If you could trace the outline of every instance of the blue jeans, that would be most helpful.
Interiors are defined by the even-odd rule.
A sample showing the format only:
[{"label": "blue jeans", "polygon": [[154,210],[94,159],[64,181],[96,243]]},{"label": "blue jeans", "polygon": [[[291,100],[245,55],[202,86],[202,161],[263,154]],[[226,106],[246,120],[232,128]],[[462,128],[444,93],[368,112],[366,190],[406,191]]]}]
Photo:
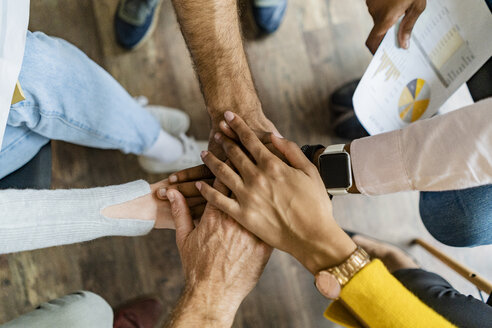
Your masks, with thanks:
[{"label": "blue jeans", "polygon": [[423,222],[428,231],[439,241],[450,246],[467,247],[492,244],[492,184],[468,189],[439,192],[422,192],[420,195],[420,213]]},{"label": "blue jeans", "polygon": [[140,154],[155,142],[159,134],[160,128],[159,123],[128,94],[118,82],[77,48],[65,41],[39,32],[28,32],[24,57],[21,72],[19,78],[26,100],[11,106],[6,130],[0,155],[0,179],[29,162],[50,139],[60,140],[84,146],[107,149],[118,149],[125,153]]}]

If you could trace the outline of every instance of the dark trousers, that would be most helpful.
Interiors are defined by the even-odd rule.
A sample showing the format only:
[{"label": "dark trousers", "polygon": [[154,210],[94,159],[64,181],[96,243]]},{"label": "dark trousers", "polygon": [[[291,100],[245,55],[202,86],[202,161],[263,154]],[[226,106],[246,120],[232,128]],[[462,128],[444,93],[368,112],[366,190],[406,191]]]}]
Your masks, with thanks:
[{"label": "dark trousers", "polygon": [[400,282],[423,302],[447,319],[449,321],[458,327],[475,328],[492,327],[492,307],[470,296],[463,295],[456,290],[444,279],[438,275],[421,269],[402,269],[392,273]]}]

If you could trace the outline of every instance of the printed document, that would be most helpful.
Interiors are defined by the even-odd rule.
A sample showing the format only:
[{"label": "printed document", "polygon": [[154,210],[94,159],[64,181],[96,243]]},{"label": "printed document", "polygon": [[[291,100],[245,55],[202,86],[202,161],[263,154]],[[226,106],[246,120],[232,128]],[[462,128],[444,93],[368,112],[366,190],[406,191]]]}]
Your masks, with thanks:
[{"label": "printed document", "polygon": [[426,9],[419,18],[413,30],[409,50],[399,48],[397,38],[398,24],[389,30],[368,67],[353,97],[354,106],[357,117],[368,132],[373,135],[402,128],[415,121],[431,117],[439,113],[448,112],[468,105],[472,100],[465,83],[492,56],[492,14],[484,0],[428,0]]}]

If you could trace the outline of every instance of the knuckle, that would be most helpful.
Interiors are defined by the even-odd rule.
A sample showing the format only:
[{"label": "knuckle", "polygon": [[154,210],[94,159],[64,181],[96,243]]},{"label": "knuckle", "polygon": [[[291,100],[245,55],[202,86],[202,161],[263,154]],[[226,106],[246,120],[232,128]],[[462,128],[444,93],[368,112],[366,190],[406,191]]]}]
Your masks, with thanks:
[{"label": "knuckle", "polygon": [[209,201],[214,204],[217,204],[218,203],[220,199],[218,193],[211,193],[210,198],[209,196]]},{"label": "knuckle", "polygon": [[292,141],[288,141],[287,147],[290,149],[295,150],[296,150],[300,149],[298,145],[294,142]]},{"label": "knuckle", "polygon": [[172,208],[172,212],[173,216],[178,217],[181,215],[181,209],[177,207],[173,206]]},{"label": "knuckle", "polygon": [[380,31],[379,35],[385,34],[387,30],[397,22],[399,17],[397,16],[399,15],[391,14],[386,14],[382,20],[381,25],[382,27]]},{"label": "knuckle", "polygon": [[254,141],[253,135],[250,133],[245,133],[243,138],[243,142],[246,143],[250,144],[251,143]]},{"label": "knuckle", "polygon": [[210,173],[209,169],[204,165],[200,165],[197,170],[198,170],[199,174],[202,176],[208,176]]},{"label": "knuckle", "polygon": [[216,171],[218,176],[222,176],[228,173],[228,167],[225,163],[221,162],[217,165],[217,169]]},{"label": "knuckle", "polygon": [[267,161],[265,165],[266,165],[266,169],[267,169],[269,173],[273,173],[274,174],[279,172],[281,168],[277,160],[271,160]]},{"label": "knuckle", "polygon": [[239,149],[238,149],[237,145],[230,141],[228,141],[223,144],[225,145],[224,149],[227,154],[229,154],[233,155],[238,154]]},{"label": "knuckle", "polygon": [[255,176],[253,178],[253,183],[261,188],[261,187],[265,187],[267,184],[267,179],[264,175],[260,174],[255,174]]},{"label": "knuckle", "polygon": [[309,173],[311,175],[319,174],[317,167],[312,163],[309,163],[306,169],[307,173]]}]

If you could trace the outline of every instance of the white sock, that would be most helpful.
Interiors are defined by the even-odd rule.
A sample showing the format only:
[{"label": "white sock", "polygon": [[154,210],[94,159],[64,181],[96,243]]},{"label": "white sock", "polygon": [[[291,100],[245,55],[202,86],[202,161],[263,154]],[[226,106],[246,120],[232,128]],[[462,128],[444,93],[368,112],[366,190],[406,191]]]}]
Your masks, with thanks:
[{"label": "white sock", "polygon": [[145,156],[150,157],[165,163],[169,163],[175,161],[183,155],[183,147],[182,143],[178,139],[161,129],[158,137],[154,144],[143,152],[142,155]]}]

